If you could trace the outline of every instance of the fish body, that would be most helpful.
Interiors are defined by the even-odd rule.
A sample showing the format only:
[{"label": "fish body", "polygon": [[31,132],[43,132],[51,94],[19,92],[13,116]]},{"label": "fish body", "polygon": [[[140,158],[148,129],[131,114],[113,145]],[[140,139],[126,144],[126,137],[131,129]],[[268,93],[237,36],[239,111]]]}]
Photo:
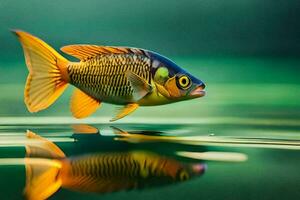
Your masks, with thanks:
[{"label": "fish body", "polygon": [[134,102],[133,89],[127,79],[126,74],[127,71],[131,71],[140,77],[144,80],[149,84],[151,83],[150,59],[146,55],[124,54],[112,54],[108,55],[100,55],[94,58],[89,59],[89,60],[77,63],[72,63],[68,65],[68,72],[70,79],[70,83],[91,96],[104,102],[120,105],[125,105]]},{"label": "fish body", "polygon": [[79,118],[84,118],[96,111],[103,102],[120,105],[124,105],[124,109],[121,110],[113,120],[117,120],[131,113],[140,106],[149,106],[160,105],[201,97],[205,95],[204,89],[206,85],[201,81],[181,68],[169,59],[154,52],[142,49],[127,47],[120,47],[89,45],[71,45],[60,48],[62,51],[79,59],[79,62],[73,62],[69,61],[58,53],[51,47],[43,41],[36,37],[22,31],[15,31],[23,47],[26,62],[29,72],[25,88],[24,96],[27,107],[30,112],[37,112],[50,106],[63,92],[69,83],[77,88],[71,99],[71,110],[74,117]]},{"label": "fish body", "polygon": [[[183,163],[173,159],[150,152],[140,151],[121,152],[109,153],[96,153],[67,157],[65,155],[58,146],[28,130],[27,137],[35,142],[26,144],[26,185],[24,191],[26,199],[35,200],[47,199],[61,187],[77,191],[86,192],[105,193],[118,191],[122,190],[137,189],[148,187],[158,186],[175,182],[186,181],[193,177],[198,176],[203,174],[205,170],[205,165],[200,163]],[[48,158],[49,162],[41,163],[31,162],[30,158]]]},{"label": "fish body", "polygon": [[106,193],[126,189],[141,188],[175,182],[189,179],[190,174],[183,164],[174,160],[159,156],[154,153],[135,151],[133,152],[98,154],[90,154],[67,159],[63,160],[63,164],[59,175],[62,181],[62,187],[78,191],[91,192],[97,192]]}]

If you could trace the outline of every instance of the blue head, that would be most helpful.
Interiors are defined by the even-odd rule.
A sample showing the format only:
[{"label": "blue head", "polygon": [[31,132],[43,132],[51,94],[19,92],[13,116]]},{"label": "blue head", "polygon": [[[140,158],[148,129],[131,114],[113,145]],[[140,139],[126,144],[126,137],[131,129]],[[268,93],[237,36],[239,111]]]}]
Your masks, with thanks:
[{"label": "blue head", "polygon": [[154,52],[148,52],[151,58],[152,62],[152,76],[155,83],[157,87],[158,92],[160,92],[165,97],[174,101],[178,101],[196,98],[201,97],[205,95],[205,90],[204,92],[205,84],[201,80],[195,77],[181,68],[169,59],[158,54]]}]

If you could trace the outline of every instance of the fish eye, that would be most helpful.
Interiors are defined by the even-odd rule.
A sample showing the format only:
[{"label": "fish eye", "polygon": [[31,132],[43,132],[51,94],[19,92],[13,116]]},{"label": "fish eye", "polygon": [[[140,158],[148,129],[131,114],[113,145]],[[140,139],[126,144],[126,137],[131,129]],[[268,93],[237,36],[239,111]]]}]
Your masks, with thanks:
[{"label": "fish eye", "polygon": [[184,181],[188,179],[189,179],[189,175],[186,171],[182,171],[179,175],[179,179],[182,181]]},{"label": "fish eye", "polygon": [[188,89],[191,85],[191,81],[189,77],[185,75],[184,75],[180,77],[179,77],[178,81],[179,85],[180,88],[184,89]]}]

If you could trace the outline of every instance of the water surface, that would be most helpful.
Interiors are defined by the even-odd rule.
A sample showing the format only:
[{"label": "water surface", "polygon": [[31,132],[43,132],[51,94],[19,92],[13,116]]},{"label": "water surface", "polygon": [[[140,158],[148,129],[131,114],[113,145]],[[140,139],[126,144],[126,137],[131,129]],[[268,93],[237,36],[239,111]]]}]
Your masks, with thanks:
[{"label": "water surface", "polygon": [[[161,199],[168,197],[175,199],[190,198],[200,198],[219,199],[223,198],[240,199],[280,199],[289,197],[295,198],[300,196],[299,187],[300,176],[298,174],[300,141],[297,134],[300,126],[293,121],[286,121],[284,128],[276,125],[275,121],[269,120],[273,125],[267,125],[255,120],[241,121],[227,119],[223,121],[222,127],[219,121],[208,123],[166,123],[154,124],[150,122],[144,124],[136,123],[125,123],[113,124],[117,128],[148,139],[142,140],[116,140],[116,138],[129,138],[125,136],[115,135],[114,128],[109,124],[91,124],[99,130],[101,134],[74,134],[73,125],[67,123],[49,124],[31,121],[30,125],[22,124],[1,126],[1,141],[0,146],[1,158],[23,158],[25,153],[24,147],[25,131],[29,129],[54,142],[69,156],[79,155],[94,152],[116,152],[140,150],[149,151],[181,161],[188,162],[198,162],[206,165],[207,169],[204,175],[182,182],[150,188],[136,189],[105,194],[82,193],[65,189],[61,189],[50,198],[53,199],[61,199],[65,198],[72,199],[121,199],[126,198]],[[2,194],[9,199],[21,199],[25,180],[25,168],[21,165],[0,166],[1,181]],[[219,153],[222,158],[222,153],[238,153],[248,158],[241,160],[231,156],[226,161],[213,156],[198,159],[184,158],[175,153],[180,152],[210,152]],[[167,136],[176,136],[180,140],[162,139]],[[157,135],[162,135],[159,140],[157,141]],[[208,129],[215,132],[209,134]],[[191,140],[195,143],[186,142]]]}]

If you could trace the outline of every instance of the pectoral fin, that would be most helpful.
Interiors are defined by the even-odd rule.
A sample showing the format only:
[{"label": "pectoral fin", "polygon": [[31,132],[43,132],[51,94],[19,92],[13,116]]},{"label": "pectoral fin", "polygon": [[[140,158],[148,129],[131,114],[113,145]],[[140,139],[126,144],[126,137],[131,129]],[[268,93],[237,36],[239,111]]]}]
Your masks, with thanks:
[{"label": "pectoral fin", "polygon": [[130,71],[127,71],[126,74],[126,76],[130,84],[133,89],[133,100],[136,101],[140,100],[142,98],[147,94],[150,92],[151,92],[152,88],[150,84],[149,85],[145,79]]},{"label": "pectoral fin", "polygon": [[159,84],[156,84],[156,87],[159,93],[163,95],[164,97],[169,98],[170,98],[170,94],[169,93],[165,88],[165,87]]},{"label": "pectoral fin", "polygon": [[110,122],[115,121],[124,117],[136,110],[139,106],[139,105],[135,103],[130,103],[132,104],[127,104],[124,108],[120,110],[118,114],[112,119],[109,121],[112,121]]},{"label": "pectoral fin", "polygon": [[84,118],[90,115],[95,112],[98,107],[100,106],[101,102],[97,100],[78,89],[76,89],[71,99],[71,111],[74,117],[77,118]]}]

